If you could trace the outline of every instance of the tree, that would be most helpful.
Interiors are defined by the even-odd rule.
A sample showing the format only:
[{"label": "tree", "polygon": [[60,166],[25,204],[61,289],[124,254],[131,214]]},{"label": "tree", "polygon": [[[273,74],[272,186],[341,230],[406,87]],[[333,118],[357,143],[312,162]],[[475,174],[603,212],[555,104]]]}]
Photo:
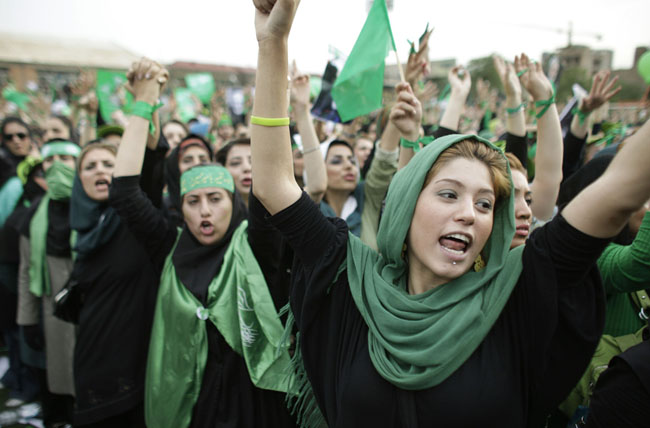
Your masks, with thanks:
[{"label": "tree", "polygon": [[591,80],[586,70],[579,67],[573,67],[562,70],[560,75],[556,90],[556,99],[558,103],[565,103],[573,96],[572,85],[576,82],[586,90],[589,91],[591,84]]}]

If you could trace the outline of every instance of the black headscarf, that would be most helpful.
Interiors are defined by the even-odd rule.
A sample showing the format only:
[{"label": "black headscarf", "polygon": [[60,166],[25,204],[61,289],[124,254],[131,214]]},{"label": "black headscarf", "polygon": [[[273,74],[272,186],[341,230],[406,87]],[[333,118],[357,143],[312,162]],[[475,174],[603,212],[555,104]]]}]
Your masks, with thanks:
[{"label": "black headscarf", "polygon": [[108,200],[100,202],[94,200],[89,197],[84,190],[78,175],[76,175],[74,181],[70,203],[70,227],[77,232],[77,240],[74,248],[78,253],[80,258],[86,257],[110,241],[120,225],[120,218],[113,208],[109,206]]},{"label": "black headscarf", "polygon": [[[614,157],[614,154],[607,154],[595,157],[584,165],[561,184],[557,202],[558,207],[562,209],[583,190],[599,178],[606,170]],[[630,245],[634,238],[627,224],[612,242],[622,245]]]},{"label": "black headscarf", "polygon": [[236,190],[233,194],[233,207],[231,219],[227,230],[222,238],[214,244],[207,246],[200,244],[184,224],[177,246],[172,256],[172,261],[177,275],[180,280],[189,291],[203,303],[205,303],[209,284],[217,275],[221,268],[225,253],[235,230],[247,216],[247,211],[243,201]]},{"label": "black headscarf", "polygon": [[181,152],[181,148],[185,149],[183,143],[191,139],[197,139],[202,142],[209,154],[210,160],[213,158],[213,150],[209,143],[199,136],[190,134],[179,143],[179,145],[172,150],[165,160],[164,169],[164,173],[165,183],[167,187],[167,197],[166,206],[171,222],[180,227],[183,223],[180,190],[180,179],[181,173],[178,165]]}]

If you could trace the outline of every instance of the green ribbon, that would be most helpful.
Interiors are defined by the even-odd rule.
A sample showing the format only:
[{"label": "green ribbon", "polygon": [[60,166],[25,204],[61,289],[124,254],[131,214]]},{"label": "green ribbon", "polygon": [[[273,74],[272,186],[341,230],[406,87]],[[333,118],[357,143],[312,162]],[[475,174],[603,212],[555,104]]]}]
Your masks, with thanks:
[{"label": "green ribbon", "polygon": [[226,253],[219,273],[209,286],[205,306],[181,283],[175,272],[172,260],[173,249],[167,258],[160,282],[147,363],[145,389],[145,410],[146,426],[153,428],[184,428],[189,426],[202,383],[208,352],[206,322],[212,322],[230,347],[244,358],[250,379],[255,386],[262,389],[284,392],[288,391],[290,359],[286,345],[282,345],[283,327],[261,270],[248,242],[246,220],[235,231]]},{"label": "green ribbon", "polygon": [[581,111],[577,106],[572,109],[571,113],[578,116],[580,125],[583,125],[585,121],[588,117],[590,114],[590,112],[585,112]]},{"label": "green ribbon", "polygon": [[181,196],[193,190],[213,187],[222,188],[232,193],[234,192],[234,182],[232,177],[228,170],[222,166],[212,165],[200,165],[192,168],[184,172],[181,176],[181,184],[180,186]]},{"label": "green ribbon", "polygon": [[520,105],[514,108],[507,108],[505,109],[507,114],[514,114],[525,109],[526,105],[525,101],[524,103],[523,101]]},{"label": "green ribbon", "polygon": [[137,101],[133,107],[131,114],[142,118],[149,121],[149,131],[150,135],[154,135],[156,129],[153,123],[152,118],[154,112],[164,105],[162,103],[158,103],[153,106],[143,101]]},{"label": "green ribbon", "polygon": [[48,191],[41,201],[30,223],[30,247],[29,288],[31,293],[38,297],[51,294],[50,278],[46,260],[46,254],[49,200],[64,200],[70,198],[75,175],[75,169],[56,160],[45,173],[45,178],[48,185]]},{"label": "green ribbon", "polygon": [[520,77],[528,71],[528,68],[525,68],[521,70],[522,71],[517,72],[517,77]]},{"label": "green ribbon", "polygon": [[539,119],[544,115],[551,105],[555,103],[556,102],[555,93],[554,91],[552,95],[549,99],[545,100],[536,101],[534,104],[536,108],[539,107],[543,107],[541,111],[537,113],[536,118]]},{"label": "green ribbon", "polygon": [[435,137],[427,136],[418,138],[415,142],[408,140],[404,138],[400,138],[400,145],[405,148],[410,148],[416,153],[420,151],[420,142],[425,147],[433,141]]}]

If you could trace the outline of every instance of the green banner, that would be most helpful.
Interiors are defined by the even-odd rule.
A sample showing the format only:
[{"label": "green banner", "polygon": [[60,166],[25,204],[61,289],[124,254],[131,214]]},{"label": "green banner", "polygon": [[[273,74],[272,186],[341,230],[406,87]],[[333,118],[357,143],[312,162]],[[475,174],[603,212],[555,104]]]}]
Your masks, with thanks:
[{"label": "green banner", "polygon": [[185,76],[185,80],[187,87],[194,95],[196,95],[203,104],[209,104],[212,97],[216,89],[214,79],[211,73],[198,73],[188,74]]},{"label": "green banner", "polygon": [[174,90],[174,96],[176,103],[176,110],[178,114],[182,121],[186,123],[190,119],[196,116],[195,107],[195,103],[193,97],[192,98],[193,93],[190,89],[181,87]]},{"label": "green banner", "polygon": [[127,80],[125,72],[118,72],[107,70],[97,70],[97,84],[96,93],[99,104],[99,110],[102,117],[106,123],[112,123],[111,115],[116,111],[122,109],[126,115],[130,112],[133,104],[133,96],[124,89],[123,87]]}]

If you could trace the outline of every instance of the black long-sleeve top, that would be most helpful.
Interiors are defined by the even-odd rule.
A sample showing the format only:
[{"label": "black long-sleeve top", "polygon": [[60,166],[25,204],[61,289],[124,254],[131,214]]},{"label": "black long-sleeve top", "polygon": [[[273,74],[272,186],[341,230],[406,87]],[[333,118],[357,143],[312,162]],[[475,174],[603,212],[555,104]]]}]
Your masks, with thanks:
[{"label": "black long-sleeve top", "polygon": [[[206,323],[208,339],[208,356],[204,373],[201,385],[199,396],[194,408],[191,428],[222,427],[287,427],[296,426],[285,405],[285,394],[256,388],[251,381],[244,359],[232,349],[212,323]],[[138,186],[140,176],[116,177],[111,187],[111,204],[143,247],[143,254],[149,257],[159,277],[169,252],[174,245],[178,232],[161,211],[155,208]],[[276,308],[281,308],[288,300],[288,280],[275,282],[284,273],[278,271],[278,262],[283,256],[278,247],[281,242],[281,235],[264,220],[264,211],[260,212],[261,206],[251,193],[249,212],[248,240],[265,277]]]}]

